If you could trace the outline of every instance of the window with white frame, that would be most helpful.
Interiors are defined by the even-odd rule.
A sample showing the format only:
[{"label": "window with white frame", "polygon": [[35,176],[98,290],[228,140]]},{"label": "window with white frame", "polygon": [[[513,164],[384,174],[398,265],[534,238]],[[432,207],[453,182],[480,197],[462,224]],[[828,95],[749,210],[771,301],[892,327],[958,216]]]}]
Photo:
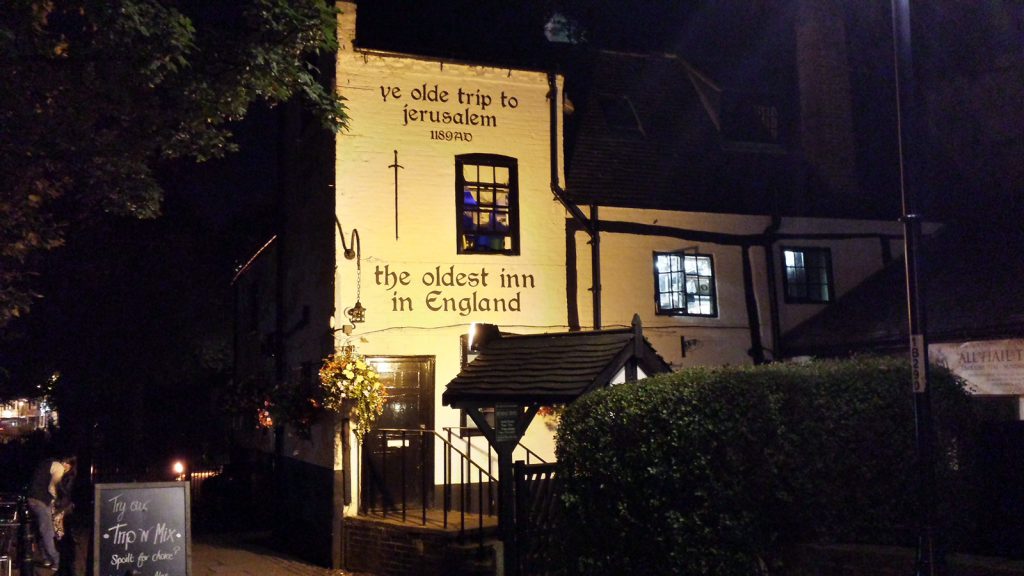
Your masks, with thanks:
[{"label": "window with white frame", "polygon": [[785,302],[790,303],[827,303],[833,301],[833,281],[831,255],[829,248],[807,247],[784,247],[782,251],[783,255],[784,270]]},{"label": "window with white frame", "polygon": [[515,255],[519,254],[519,229],[517,161],[513,158],[490,154],[470,154],[456,156],[456,197],[458,253],[481,253]]},{"label": "window with white frame", "polygon": [[715,281],[713,267],[713,258],[709,255],[679,252],[654,252],[655,290],[657,313],[662,315],[717,316]]}]

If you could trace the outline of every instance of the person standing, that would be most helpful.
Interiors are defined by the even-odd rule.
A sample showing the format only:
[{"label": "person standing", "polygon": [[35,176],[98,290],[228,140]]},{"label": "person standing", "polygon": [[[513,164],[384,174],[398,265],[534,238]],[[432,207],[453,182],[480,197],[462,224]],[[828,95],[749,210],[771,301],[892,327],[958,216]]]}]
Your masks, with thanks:
[{"label": "person standing", "polygon": [[52,458],[47,458],[41,461],[34,472],[28,488],[27,497],[28,506],[36,522],[40,542],[44,555],[41,565],[55,571],[59,569],[60,558],[56,548],[52,507],[57,495],[57,489],[63,477],[73,467],[73,460],[69,458],[56,459]]},{"label": "person standing", "polygon": [[74,510],[73,495],[74,484],[77,470],[76,458],[72,456],[69,460],[64,461],[72,466],[65,472],[57,488],[57,495],[52,507],[55,533],[55,537],[58,542],[57,547],[60,559],[58,576],[75,576],[76,544],[73,530],[69,529],[68,519]]}]

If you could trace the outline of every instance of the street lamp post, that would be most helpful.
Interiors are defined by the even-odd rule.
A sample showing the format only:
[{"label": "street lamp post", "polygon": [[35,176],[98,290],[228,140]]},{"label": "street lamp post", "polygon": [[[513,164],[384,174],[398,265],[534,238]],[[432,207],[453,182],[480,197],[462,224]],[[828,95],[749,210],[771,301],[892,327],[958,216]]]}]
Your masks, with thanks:
[{"label": "street lamp post", "polygon": [[914,399],[920,498],[920,520],[915,576],[937,576],[943,564],[940,551],[935,544],[937,538],[935,521],[936,491],[934,436],[931,413],[925,306],[918,266],[922,216],[917,210],[913,190],[919,182],[920,151],[912,137],[921,138],[921,113],[913,70],[910,11],[910,0],[892,0],[893,32],[897,98],[899,173],[903,223],[910,346],[910,358]]}]

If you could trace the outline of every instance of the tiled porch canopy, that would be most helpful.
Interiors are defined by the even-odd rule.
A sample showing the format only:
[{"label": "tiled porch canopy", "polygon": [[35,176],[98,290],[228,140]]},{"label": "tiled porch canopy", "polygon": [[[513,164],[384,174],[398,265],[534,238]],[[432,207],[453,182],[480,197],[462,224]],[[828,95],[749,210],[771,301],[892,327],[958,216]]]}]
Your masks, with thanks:
[{"label": "tiled porch canopy", "polygon": [[545,405],[569,402],[589,391],[608,385],[619,371],[625,367],[628,381],[632,367],[637,367],[647,376],[672,370],[643,336],[639,316],[634,316],[632,326],[628,328],[593,331],[520,335],[501,335],[494,327],[486,339],[475,346],[479,354],[447,386],[442,398],[444,404],[460,408],[475,406],[492,406],[496,403],[538,404]]}]

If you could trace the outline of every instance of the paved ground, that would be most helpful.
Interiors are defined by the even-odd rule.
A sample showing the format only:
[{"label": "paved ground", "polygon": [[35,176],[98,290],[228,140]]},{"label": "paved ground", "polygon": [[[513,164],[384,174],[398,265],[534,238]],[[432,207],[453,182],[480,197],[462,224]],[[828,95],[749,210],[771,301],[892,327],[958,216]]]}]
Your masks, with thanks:
[{"label": "paved ground", "polygon": [[372,576],[364,573],[360,574],[339,570],[332,570],[312,565],[272,550],[268,545],[269,534],[257,533],[256,534],[198,535],[193,538],[192,553],[192,576]]},{"label": "paved ground", "polygon": [[[307,563],[272,549],[270,533],[242,533],[238,534],[194,534],[192,542],[192,576],[374,576],[371,574],[327,569]],[[75,564],[74,576],[85,576],[88,540],[87,531],[76,539],[78,560]],[[53,571],[37,567],[35,576],[53,576]],[[19,576],[16,565],[13,574]],[[8,576],[5,571],[0,576]]]}]

